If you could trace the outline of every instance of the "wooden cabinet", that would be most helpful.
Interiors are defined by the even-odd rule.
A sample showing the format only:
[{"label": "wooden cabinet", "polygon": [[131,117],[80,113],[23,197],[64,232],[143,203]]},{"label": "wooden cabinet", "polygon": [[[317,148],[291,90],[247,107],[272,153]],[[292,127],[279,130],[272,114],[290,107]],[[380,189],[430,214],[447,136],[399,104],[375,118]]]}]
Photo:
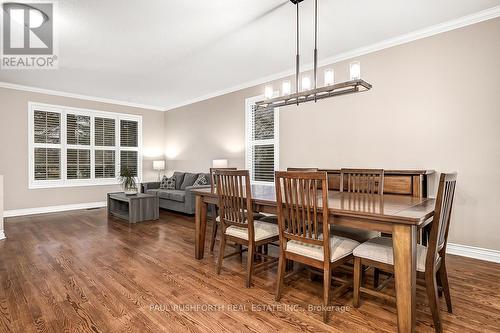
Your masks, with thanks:
[{"label": "wooden cabinet", "polygon": [[[384,170],[384,194],[388,194],[405,195],[419,197],[427,197],[427,190],[428,176],[435,172],[432,170]],[[330,190],[340,190],[340,169],[320,169],[320,171],[325,171],[328,173],[329,187]]]}]

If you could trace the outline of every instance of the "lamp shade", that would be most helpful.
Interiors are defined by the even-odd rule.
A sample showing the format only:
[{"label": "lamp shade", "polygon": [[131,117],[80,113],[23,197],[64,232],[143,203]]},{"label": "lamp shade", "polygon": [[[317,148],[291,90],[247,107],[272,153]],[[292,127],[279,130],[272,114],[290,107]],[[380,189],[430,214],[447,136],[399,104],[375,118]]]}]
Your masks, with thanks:
[{"label": "lamp shade", "polygon": [[165,170],[165,162],[164,160],[161,160],[157,161],[153,161],[153,170],[155,170],[160,171]]},{"label": "lamp shade", "polygon": [[226,159],[215,159],[217,160],[213,160],[212,165],[213,168],[227,168],[228,166],[228,160]]}]

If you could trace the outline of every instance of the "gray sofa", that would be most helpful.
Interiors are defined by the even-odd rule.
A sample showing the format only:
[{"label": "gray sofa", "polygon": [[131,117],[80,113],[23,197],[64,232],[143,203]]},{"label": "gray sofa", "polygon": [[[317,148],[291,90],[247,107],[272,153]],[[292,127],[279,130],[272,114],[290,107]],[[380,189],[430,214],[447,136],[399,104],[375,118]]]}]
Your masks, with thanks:
[{"label": "gray sofa", "polygon": [[175,190],[160,189],[160,183],[156,182],[142,183],[142,193],[154,194],[159,197],[159,204],[160,208],[171,210],[188,214],[194,214],[195,210],[195,195],[192,193],[193,189],[210,188],[210,174],[205,174],[209,184],[195,187],[193,187],[193,184],[198,177],[199,173],[191,173],[179,172],[175,171],[173,176],[175,180]]}]

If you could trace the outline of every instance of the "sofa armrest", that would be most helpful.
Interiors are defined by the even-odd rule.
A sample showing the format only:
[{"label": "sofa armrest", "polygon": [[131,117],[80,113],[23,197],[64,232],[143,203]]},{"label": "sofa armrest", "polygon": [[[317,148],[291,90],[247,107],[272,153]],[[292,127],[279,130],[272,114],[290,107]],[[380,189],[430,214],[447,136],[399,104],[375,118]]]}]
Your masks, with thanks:
[{"label": "sofa armrest", "polygon": [[210,185],[203,185],[201,186],[197,186],[195,187],[191,186],[187,186],[185,189],[185,207],[186,213],[190,214],[194,214],[195,210],[195,194],[191,191],[205,188],[209,188],[212,186]]},{"label": "sofa armrest", "polygon": [[144,193],[148,190],[153,189],[159,189],[160,185],[160,182],[149,182],[145,183],[142,183],[141,185],[142,193]]}]

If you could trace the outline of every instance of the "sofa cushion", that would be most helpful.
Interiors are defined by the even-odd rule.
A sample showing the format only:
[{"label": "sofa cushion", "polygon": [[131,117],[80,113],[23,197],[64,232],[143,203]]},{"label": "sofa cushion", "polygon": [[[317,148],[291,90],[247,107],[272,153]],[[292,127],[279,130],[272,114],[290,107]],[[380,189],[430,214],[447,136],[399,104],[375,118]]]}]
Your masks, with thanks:
[{"label": "sofa cushion", "polygon": [[183,190],[158,190],[157,193],[160,198],[179,202],[184,202],[185,200],[185,191]]},{"label": "sofa cushion", "polygon": [[188,186],[192,186],[196,180],[198,175],[193,173],[185,173],[184,176],[183,181],[180,187],[181,190],[183,190]]},{"label": "sofa cushion", "polygon": [[184,172],[180,172],[176,171],[176,173],[175,171],[172,177],[175,179],[175,188],[176,190],[180,190],[184,177],[185,173]]}]

